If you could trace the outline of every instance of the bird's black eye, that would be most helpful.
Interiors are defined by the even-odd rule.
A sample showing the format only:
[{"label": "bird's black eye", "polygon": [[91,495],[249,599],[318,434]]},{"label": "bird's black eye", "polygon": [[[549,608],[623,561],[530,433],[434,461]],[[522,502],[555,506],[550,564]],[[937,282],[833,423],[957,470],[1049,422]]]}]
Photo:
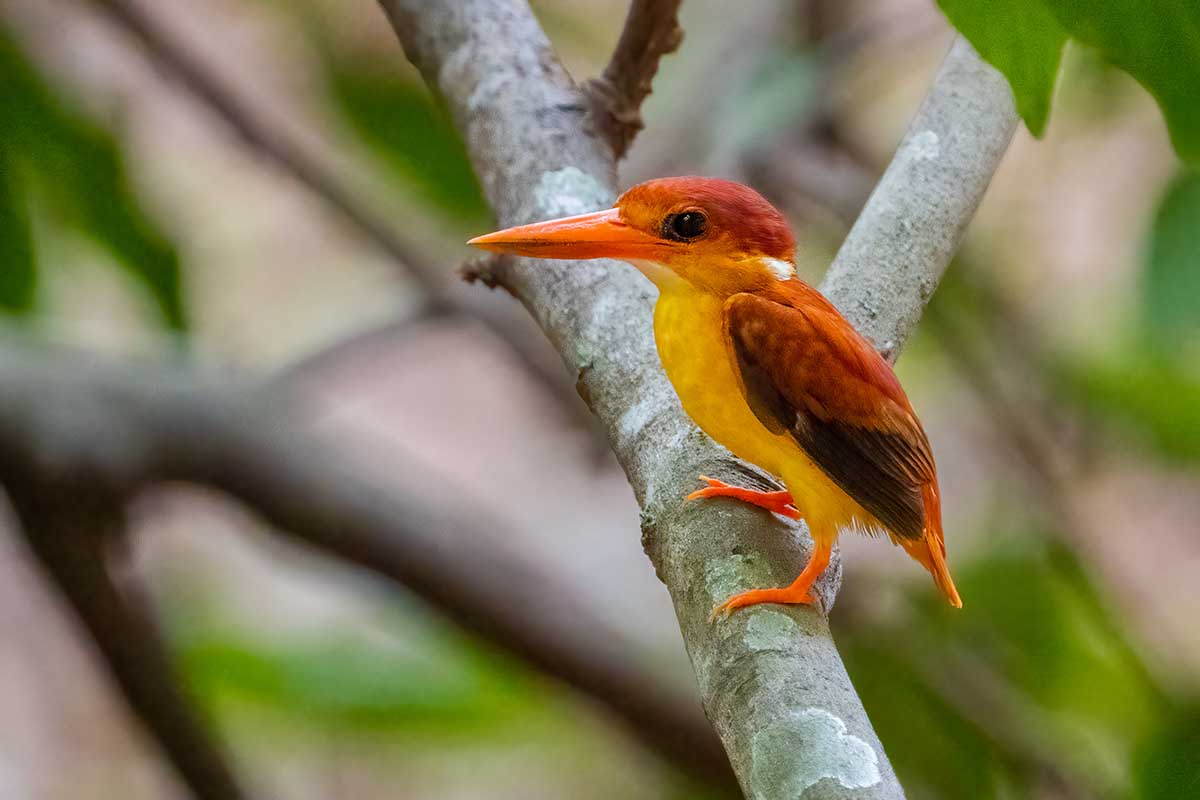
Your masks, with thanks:
[{"label": "bird's black eye", "polygon": [[686,211],[684,212],[670,215],[664,220],[663,229],[663,237],[678,241],[688,241],[696,239],[704,235],[707,227],[707,218],[701,211]]}]

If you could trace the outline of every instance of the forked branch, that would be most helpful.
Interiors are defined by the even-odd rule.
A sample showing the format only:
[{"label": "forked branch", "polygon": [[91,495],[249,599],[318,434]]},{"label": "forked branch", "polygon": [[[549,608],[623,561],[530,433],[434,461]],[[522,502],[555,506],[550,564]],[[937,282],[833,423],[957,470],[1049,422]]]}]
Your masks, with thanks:
[{"label": "forked branch", "polygon": [[[643,543],[671,596],[705,704],[747,796],[755,798],[829,797],[898,798],[904,795],[836,651],[824,615],[810,608],[757,607],[712,626],[707,615],[714,604],[745,588],[789,584],[812,546],[802,529],[747,508],[680,503],[701,473],[747,481],[747,469],[695,429],[682,410],[656,359],[650,325],[651,290],[637,274],[618,265],[565,265],[516,259],[495,277],[525,305],[557,348],[605,430],[642,509]],[[406,53],[449,106],[500,223],[510,225],[589,211],[611,204],[616,194],[614,150],[587,120],[588,102],[558,61],[524,0],[382,0]],[[830,272],[826,288],[850,319],[894,356],[906,338],[947,264],[1015,128],[1016,116],[1008,84],[960,40],[951,50],[890,167]],[[841,579],[837,561],[816,589],[828,609]]]}]

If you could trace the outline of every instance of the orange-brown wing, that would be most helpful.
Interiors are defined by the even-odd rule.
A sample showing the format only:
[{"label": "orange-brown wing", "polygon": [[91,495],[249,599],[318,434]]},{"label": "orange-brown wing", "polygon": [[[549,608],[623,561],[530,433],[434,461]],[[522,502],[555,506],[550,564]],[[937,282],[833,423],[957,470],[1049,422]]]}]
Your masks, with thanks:
[{"label": "orange-brown wing", "polygon": [[921,539],[925,526],[924,487],[937,481],[928,441],[889,365],[817,291],[795,281],[760,294],[743,293],[732,296],[725,304],[725,330],[744,383],[747,402],[767,427],[780,432],[786,429],[827,476],[900,539]]}]

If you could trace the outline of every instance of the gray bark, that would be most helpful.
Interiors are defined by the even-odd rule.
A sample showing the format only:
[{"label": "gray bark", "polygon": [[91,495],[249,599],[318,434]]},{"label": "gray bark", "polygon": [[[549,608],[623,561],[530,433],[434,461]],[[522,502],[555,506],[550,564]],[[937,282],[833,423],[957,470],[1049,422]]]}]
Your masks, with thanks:
[{"label": "gray bark", "polygon": [[[577,378],[580,392],[602,424],[642,509],[643,545],[672,598],[705,705],[748,798],[899,798],[904,794],[846,672],[821,609],[758,607],[712,625],[709,610],[737,590],[790,584],[807,559],[812,544],[803,529],[758,510],[729,502],[682,503],[702,473],[745,484],[770,482],[703,435],[685,415],[656,358],[651,331],[652,288],[632,268],[613,262],[566,263],[513,259],[491,273],[529,309]],[[508,226],[611,206],[616,196],[615,159],[587,116],[585,102],[523,0],[381,0],[408,55],[450,110],[501,225]],[[963,43],[955,44],[900,151],[832,270],[827,290],[871,338],[897,352],[938,282],[1016,123],[1009,87]],[[837,559],[815,590],[827,611],[841,582]]]},{"label": "gray bark", "polygon": [[822,292],[892,361],[912,331],[951,260],[1017,127],[1017,116],[1011,90],[1003,76],[979,58],[965,39],[957,37],[930,91],[893,158],[840,249],[821,286]]}]

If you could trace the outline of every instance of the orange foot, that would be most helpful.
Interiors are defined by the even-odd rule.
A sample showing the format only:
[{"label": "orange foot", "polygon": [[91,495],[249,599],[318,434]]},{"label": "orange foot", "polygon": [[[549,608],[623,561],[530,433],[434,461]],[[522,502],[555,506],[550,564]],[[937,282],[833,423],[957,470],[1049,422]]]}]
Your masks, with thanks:
[{"label": "orange foot", "polygon": [[815,582],[825,570],[830,562],[832,547],[832,539],[819,538],[815,542],[815,546],[809,561],[805,568],[792,584],[785,588],[751,590],[734,595],[713,609],[710,618],[710,622],[729,615],[736,609],[764,603],[795,604],[813,604],[815,601],[810,591]]},{"label": "orange foot", "polygon": [[701,480],[707,483],[707,487],[693,492],[687,496],[686,500],[693,500],[701,498],[728,497],[743,501],[792,519],[800,519],[801,515],[795,506],[790,493],[786,491],[764,492],[732,486],[722,481],[704,476],[700,476]]},{"label": "orange foot", "polygon": [[813,604],[815,600],[807,588],[797,591],[789,587],[782,589],[763,589],[746,591],[733,596],[714,608],[710,615],[710,622],[727,617],[736,609],[764,603],[791,604]]}]

